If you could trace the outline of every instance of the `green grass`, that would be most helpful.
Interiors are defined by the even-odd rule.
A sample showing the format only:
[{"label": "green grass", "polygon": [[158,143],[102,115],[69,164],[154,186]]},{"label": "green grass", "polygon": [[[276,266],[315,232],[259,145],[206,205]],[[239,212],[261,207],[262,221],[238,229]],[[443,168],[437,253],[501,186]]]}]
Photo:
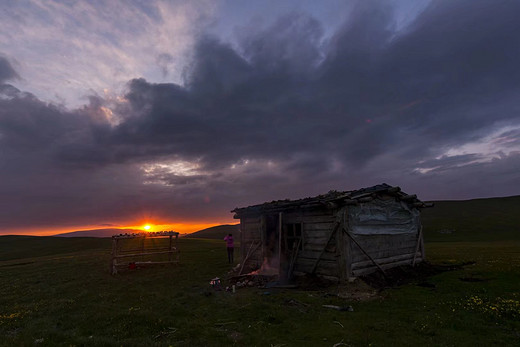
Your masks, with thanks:
[{"label": "green grass", "polygon": [[[108,275],[111,239],[32,237],[0,236],[0,346],[46,345],[135,346],[147,345],[170,346],[331,346],[341,342],[350,346],[518,346],[520,342],[520,235],[513,230],[504,230],[501,238],[493,231],[486,234],[480,219],[477,223],[448,220],[456,214],[441,207],[445,220],[425,218],[427,258],[434,264],[445,265],[468,264],[456,270],[445,272],[398,287],[385,289],[373,300],[360,302],[343,299],[335,295],[345,291],[344,287],[334,286],[310,290],[245,288],[237,290],[236,294],[213,290],[208,283],[215,276],[224,277],[229,269],[224,242],[220,240],[179,239],[181,264],[177,265],[124,271],[116,276]],[[354,312],[342,312],[324,308],[324,304],[354,307]],[[455,234],[442,234],[433,232],[440,224],[456,229]],[[487,226],[501,224],[498,220]]]},{"label": "green grass", "polygon": [[[338,286],[313,291],[251,288],[238,290],[236,294],[214,291],[209,287],[209,280],[215,276],[225,274],[227,269],[225,250],[221,241],[188,239],[180,241],[182,263],[178,266],[130,270],[113,277],[108,274],[110,239],[99,239],[98,247],[62,254],[14,259],[0,262],[0,337],[0,345],[32,345],[40,340],[42,345],[163,345],[186,346],[215,345],[267,346],[284,344],[288,346],[330,346],[341,341],[351,346],[424,345],[438,346],[513,345],[519,342],[520,326],[520,242],[427,243],[428,259],[439,264],[452,264],[471,261],[477,262],[459,270],[441,273],[426,280],[432,287],[422,287],[414,283],[383,291],[378,299],[365,302],[351,302],[328,294],[338,293]],[[488,308],[501,301],[513,300],[513,311],[497,314]],[[340,312],[324,308],[322,304],[352,305],[355,312]],[[481,305],[467,306],[474,296],[484,301]],[[46,242],[51,249],[56,238],[42,238],[40,245]],[[461,282],[461,278],[477,278],[480,282]],[[86,240],[68,239],[76,247]],[[27,240],[17,239],[21,246]]]},{"label": "green grass", "polygon": [[96,249],[105,249],[108,241],[109,246],[111,242],[107,239],[95,238],[76,238],[72,239],[57,237],[16,236],[0,236],[0,261],[37,257],[67,253],[71,253],[83,250]]},{"label": "green grass", "polygon": [[518,240],[520,237],[520,196],[511,196],[513,197],[499,198],[478,199],[463,201],[439,201],[435,202],[435,207],[424,209],[421,214],[421,218],[424,225],[425,236],[427,241],[461,242],[466,240],[475,241],[487,241]]}]

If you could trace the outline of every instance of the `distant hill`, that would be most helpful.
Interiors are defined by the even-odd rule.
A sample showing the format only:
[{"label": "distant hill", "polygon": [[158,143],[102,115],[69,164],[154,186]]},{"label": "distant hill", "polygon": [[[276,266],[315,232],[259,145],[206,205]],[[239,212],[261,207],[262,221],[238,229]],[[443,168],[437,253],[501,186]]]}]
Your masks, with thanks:
[{"label": "distant hill", "polygon": [[[460,200],[434,201],[435,205],[433,208],[426,208],[422,210],[421,217],[426,241],[478,241],[511,240],[520,239],[520,196],[512,196],[510,197],[490,198],[466,200]],[[227,234],[232,233],[235,240],[240,240],[239,224],[233,225],[221,225],[205,229],[186,235],[187,238],[223,239]],[[60,234],[53,236],[68,237],[110,237],[115,234],[141,232],[141,230],[129,229],[99,229],[95,230],[86,230]]]},{"label": "distant hill", "polygon": [[[236,240],[238,240],[240,235],[238,230],[239,224],[235,225],[221,225],[201,230],[184,236],[184,237],[193,238],[222,239],[231,232]],[[108,237],[123,233],[138,233],[143,232],[142,230],[132,229],[123,229],[109,228],[107,229],[102,229],[84,230],[58,234],[52,236],[59,237],[99,237],[97,238]]]},{"label": "distant hill", "polygon": [[59,234],[52,236],[61,237],[111,237],[111,236],[123,233],[138,233],[143,232],[142,230],[132,229],[124,229],[109,228],[105,229],[101,229],[85,230]]},{"label": "distant hill", "polygon": [[221,225],[212,227],[205,229],[187,235],[184,237],[191,238],[197,238],[218,239],[222,239],[231,232],[235,241],[240,239],[239,228],[239,224],[234,225]]},{"label": "distant hill", "polygon": [[520,239],[520,196],[510,196],[512,197],[489,198],[458,201],[435,201],[435,206],[431,208],[422,209],[421,220],[424,228],[426,241],[478,241],[511,240]]}]

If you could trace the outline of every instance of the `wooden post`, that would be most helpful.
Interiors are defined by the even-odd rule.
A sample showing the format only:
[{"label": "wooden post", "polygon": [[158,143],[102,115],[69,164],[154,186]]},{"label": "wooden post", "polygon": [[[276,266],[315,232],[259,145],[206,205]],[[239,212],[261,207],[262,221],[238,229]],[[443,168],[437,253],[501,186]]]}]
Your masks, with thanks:
[{"label": "wooden post", "polygon": [[[347,276],[346,263],[346,252],[345,241],[342,232],[336,234],[336,257],[338,264],[339,278],[341,282],[344,282]],[[345,213],[346,207],[337,212],[341,217],[341,223],[340,227],[343,228],[345,227]]]},{"label": "wooden post", "polygon": [[240,254],[242,265],[243,266],[245,254],[245,235],[246,229],[245,231],[244,225],[243,218],[240,218]]},{"label": "wooden post", "polygon": [[[420,241],[420,245],[422,260],[425,261],[426,261],[425,249],[424,244],[424,233],[421,233]],[[422,223],[421,225],[421,232],[422,230]]]},{"label": "wooden post", "polygon": [[[412,264],[412,266],[415,266],[417,253],[421,247],[422,235],[422,224],[419,228],[418,235],[418,237],[415,250],[413,259]],[[424,261],[424,252],[422,249],[421,255]],[[422,247],[424,247],[423,245]]]},{"label": "wooden post", "polygon": [[263,259],[266,255],[265,254],[266,232],[266,217],[265,215],[261,215],[260,220],[260,228],[259,233],[260,231],[261,247],[261,253]]},{"label": "wooden post", "polygon": [[282,265],[281,261],[282,249],[281,250],[282,244],[282,212],[279,212],[278,235],[279,233],[278,261],[278,265],[279,267],[278,272],[279,276],[281,275],[282,271]]},{"label": "wooden post", "polygon": [[[344,248],[346,256],[345,265],[346,263],[346,276],[349,281],[352,277],[352,245],[351,241],[349,237],[348,236],[345,240],[344,238],[345,243]],[[348,217],[348,208],[345,208],[344,217],[344,227],[342,227],[348,231],[350,230],[350,221]]]},{"label": "wooden post", "polygon": [[176,258],[177,263],[179,261],[179,257],[178,240],[179,236],[178,232],[175,236],[175,244]]},{"label": "wooden post", "polygon": [[170,253],[169,252],[168,259],[170,261],[172,261],[172,245],[173,239],[172,235],[169,235],[169,245],[168,249]]},{"label": "wooden post", "polygon": [[111,269],[111,274],[113,275],[117,274],[117,258],[116,258],[118,254],[117,253],[117,246],[118,239],[114,238],[112,240],[112,250],[111,265],[110,263]]},{"label": "wooden post", "polygon": [[301,235],[299,236],[301,236],[302,250],[305,250],[305,244],[304,240],[305,242],[304,233],[304,226],[303,217],[301,217],[301,221],[302,220],[300,224]]}]

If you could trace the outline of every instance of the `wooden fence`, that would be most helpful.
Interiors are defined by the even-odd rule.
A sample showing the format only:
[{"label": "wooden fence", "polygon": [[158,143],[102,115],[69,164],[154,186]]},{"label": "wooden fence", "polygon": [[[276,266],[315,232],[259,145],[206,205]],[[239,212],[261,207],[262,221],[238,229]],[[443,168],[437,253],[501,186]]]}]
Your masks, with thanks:
[{"label": "wooden fence", "polygon": [[[112,275],[117,274],[119,268],[131,268],[141,266],[164,264],[174,264],[179,262],[179,253],[177,245],[179,233],[172,231],[161,231],[159,232],[148,232],[116,235],[112,236],[112,249],[110,267],[110,271]],[[146,241],[154,238],[168,238],[168,244],[157,247],[154,242]],[[167,255],[167,260],[155,260],[142,261],[143,258],[157,258],[161,255]],[[125,248],[125,246],[130,246],[135,248]],[[117,261],[124,259],[126,261],[119,262]],[[141,261],[136,260],[141,258]]]}]

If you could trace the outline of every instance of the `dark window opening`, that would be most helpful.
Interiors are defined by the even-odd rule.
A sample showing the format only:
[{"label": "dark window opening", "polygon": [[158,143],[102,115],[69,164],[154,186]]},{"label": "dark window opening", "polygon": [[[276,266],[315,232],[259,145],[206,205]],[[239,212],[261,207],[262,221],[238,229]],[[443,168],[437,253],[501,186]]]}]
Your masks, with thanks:
[{"label": "dark window opening", "polygon": [[302,223],[290,223],[284,225],[285,232],[284,234],[286,249],[288,251],[292,251],[297,249],[299,250],[303,250],[303,232]]}]

